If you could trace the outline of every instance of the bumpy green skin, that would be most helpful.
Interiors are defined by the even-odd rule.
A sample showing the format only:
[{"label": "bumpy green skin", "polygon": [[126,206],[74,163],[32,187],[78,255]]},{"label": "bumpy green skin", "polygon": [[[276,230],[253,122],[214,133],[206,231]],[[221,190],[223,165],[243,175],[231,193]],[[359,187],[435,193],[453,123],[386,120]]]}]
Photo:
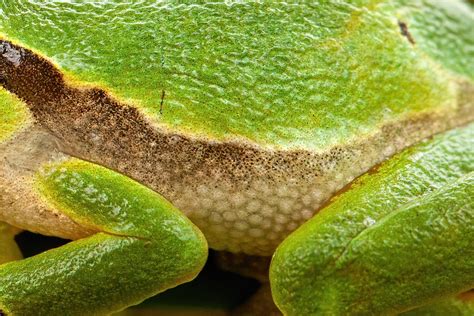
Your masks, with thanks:
[{"label": "bumpy green skin", "polygon": [[21,253],[19,249],[14,240],[14,237],[17,231],[17,230],[8,225],[4,223],[0,222],[0,265],[7,262],[20,259],[22,258]]},{"label": "bumpy green skin", "polygon": [[[384,1],[316,1],[280,3],[275,1],[242,2],[229,5],[216,1],[184,6],[182,1],[124,3],[117,0],[92,4],[61,1],[44,2],[3,0],[0,7],[0,34],[51,58],[72,79],[99,85],[138,106],[161,126],[193,135],[218,139],[247,138],[263,146],[320,150],[349,141],[361,135],[370,135],[384,124],[454,106],[457,95],[456,80],[472,80],[473,40],[472,9],[460,1],[416,0]],[[283,243],[273,259],[271,274],[273,292],[277,305],[288,315],[364,313],[395,313],[473,286],[473,162],[473,126],[438,137],[430,143],[413,148],[384,165],[375,175],[367,175]],[[119,310],[194,277],[205,262],[207,246],[199,231],[164,199],[129,179],[98,166],[75,160],[51,167],[37,179],[38,191],[50,205],[98,234],[28,259],[0,265],[0,309],[10,314],[100,314]],[[26,120],[24,109],[7,93],[0,89],[0,142],[11,136]],[[10,228],[0,228],[0,246],[6,248],[0,263],[18,259]],[[469,313],[467,304],[443,302],[423,311]],[[407,24],[416,45],[400,33],[400,22]]]},{"label": "bumpy green skin", "polygon": [[0,143],[1,143],[9,138],[16,132],[23,127],[24,127],[30,115],[26,106],[26,105],[19,100],[14,96],[0,87]]},{"label": "bumpy green skin", "polygon": [[121,175],[99,166],[77,160],[71,160],[59,165],[50,166],[37,177],[38,190],[52,206],[64,212],[76,222],[99,232],[91,237],[73,242],[61,247],[24,260],[0,265],[0,309],[10,315],[92,315],[110,313],[138,303],[155,294],[194,278],[201,269],[207,259],[207,243],[198,229],[168,202],[147,188]]},{"label": "bumpy green skin", "polygon": [[[145,113],[162,127],[196,136],[208,137],[222,140],[237,137],[253,140],[262,146],[321,150],[373,132],[382,124],[451,105],[456,101],[456,91],[451,82],[460,77],[472,79],[473,42],[472,9],[461,1],[408,0],[376,1],[291,1],[283,3],[276,1],[218,1],[142,1],[138,2],[102,1],[92,4],[63,1],[27,1],[3,0],[0,13],[0,33],[49,57],[74,78],[103,87],[141,107]],[[400,32],[399,21],[407,24],[416,44],[412,44]],[[162,115],[160,109],[163,90],[165,94]]]},{"label": "bumpy green skin", "polygon": [[367,174],[354,183],[350,189],[333,200],[331,204],[287,238],[278,248],[272,261],[270,275],[274,299],[279,308],[287,315],[297,315],[394,314],[421,305],[439,297],[455,294],[474,287],[474,230],[474,124],[440,135],[428,142],[412,148],[393,158],[383,165],[373,174]]}]

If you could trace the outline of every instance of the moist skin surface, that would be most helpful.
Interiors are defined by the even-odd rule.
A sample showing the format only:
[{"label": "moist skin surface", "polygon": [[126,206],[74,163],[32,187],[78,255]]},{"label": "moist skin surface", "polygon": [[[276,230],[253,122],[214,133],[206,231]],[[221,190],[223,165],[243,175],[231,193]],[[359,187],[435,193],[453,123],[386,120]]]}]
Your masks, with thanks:
[{"label": "moist skin surface", "polygon": [[[286,59],[281,61],[288,71],[273,69],[281,78],[272,79],[270,89],[265,84],[265,71],[252,79],[252,85],[243,77],[223,88],[226,94],[223,98],[233,102],[236,95],[244,96],[236,111],[219,103],[223,99],[211,94],[192,94],[193,79],[177,79],[166,72],[157,74],[155,78],[169,78],[165,86],[139,92],[138,87],[157,83],[136,74],[123,72],[117,83],[110,79],[116,70],[124,71],[121,58],[115,70],[109,73],[99,66],[87,63],[92,71],[82,72],[60,60],[74,60],[74,52],[61,59],[53,46],[47,49],[20,30],[12,28],[21,18],[19,11],[3,11],[9,18],[0,29],[5,34],[0,44],[0,77],[4,88],[21,99],[33,115],[29,124],[0,145],[0,155],[12,158],[12,148],[23,147],[26,159],[48,162],[74,156],[100,164],[130,176],[161,194],[187,215],[203,232],[212,248],[268,256],[288,234],[309,218],[336,193],[358,176],[400,150],[436,133],[467,123],[473,119],[473,83],[464,69],[465,60],[448,63],[442,53],[434,54],[422,45],[430,38],[417,29],[400,29],[399,19],[404,16],[416,25],[418,15],[397,10],[397,4],[388,2],[382,5],[364,3],[359,6],[344,6],[337,10],[343,29],[331,36],[318,33],[300,69]],[[38,208],[25,209],[11,201],[17,197],[35,195],[28,186],[14,186],[14,177],[3,176],[0,187],[2,195],[0,219],[20,227],[76,239],[90,233],[86,228],[74,227],[75,223],[59,216],[37,216]],[[263,89],[275,94],[278,87],[294,89],[281,100],[257,99]],[[184,112],[173,108],[181,94],[207,105],[203,107],[186,106]],[[37,147],[34,155],[27,148],[39,134],[48,145]],[[4,176],[18,173],[19,166],[4,164],[0,170]],[[225,69],[224,77],[235,77],[236,73],[226,63],[213,69]],[[183,65],[185,72],[193,75],[193,65],[211,66],[204,61]],[[147,102],[160,99],[164,102],[163,108],[155,112]],[[332,53],[341,53],[333,65],[320,64]],[[255,65],[279,66],[278,57]],[[315,75],[314,84],[302,79],[306,70]],[[59,14],[50,21],[61,25],[61,10],[45,7]],[[132,56],[128,63],[135,61],[142,67],[148,64]],[[90,49],[101,53],[98,44],[93,41]],[[233,46],[224,41],[224,48],[231,54]],[[269,120],[253,118],[259,111]],[[452,14],[441,7],[440,16]],[[31,174],[22,173],[26,184]],[[254,42],[243,41],[251,50]],[[284,56],[295,57],[286,48]],[[252,12],[245,11],[248,18],[255,18]],[[128,90],[119,82],[126,79]],[[204,89],[212,89],[211,84],[203,84]],[[353,60],[347,57],[351,52],[356,55]],[[49,214],[45,206],[40,212]],[[241,10],[250,9],[246,3]],[[53,62],[46,56],[54,56]]]}]

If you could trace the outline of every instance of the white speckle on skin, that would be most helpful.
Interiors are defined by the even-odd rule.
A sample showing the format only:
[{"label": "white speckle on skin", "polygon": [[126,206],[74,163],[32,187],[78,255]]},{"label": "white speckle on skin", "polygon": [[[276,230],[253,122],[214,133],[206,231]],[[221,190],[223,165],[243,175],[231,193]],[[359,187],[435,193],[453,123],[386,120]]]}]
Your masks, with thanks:
[{"label": "white speckle on skin", "polygon": [[363,220],[363,224],[368,227],[369,227],[375,224],[377,222],[374,219],[368,216],[369,217],[367,217]]},{"label": "white speckle on skin", "polygon": [[121,211],[121,207],[116,205],[112,207],[112,212],[113,216],[117,216],[119,215]]},{"label": "white speckle on skin", "polygon": [[85,193],[89,195],[91,195],[97,192],[97,188],[96,190],[92,184],[89,184],[84,190]]}]

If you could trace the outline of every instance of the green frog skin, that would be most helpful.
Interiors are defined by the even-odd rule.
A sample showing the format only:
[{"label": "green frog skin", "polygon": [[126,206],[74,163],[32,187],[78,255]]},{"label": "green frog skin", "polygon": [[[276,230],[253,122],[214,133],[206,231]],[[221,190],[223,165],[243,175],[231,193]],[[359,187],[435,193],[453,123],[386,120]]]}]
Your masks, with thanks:
[{"label": "green frog skin", "polygon": [[[284,315],[327,315],[428,313],[472,314],[473,302],[454,297],[474,287],[474,184],[473,120],[474,116],[474,28],[472,4],[461,1],[292,1],[285,3],[270,1],[207,2],[155,1],[81,3],[58,1],[41,2],[2,0],[0,6],[0,309],[6,315],[107,314],[125,309],[167,289],[193,279],[205,264],[208,247],[237,254],[273,257],[270,269],[270,288],[275,304]],[[70,239],[71,243],[23,261],[12,236],[23,230]]]}]

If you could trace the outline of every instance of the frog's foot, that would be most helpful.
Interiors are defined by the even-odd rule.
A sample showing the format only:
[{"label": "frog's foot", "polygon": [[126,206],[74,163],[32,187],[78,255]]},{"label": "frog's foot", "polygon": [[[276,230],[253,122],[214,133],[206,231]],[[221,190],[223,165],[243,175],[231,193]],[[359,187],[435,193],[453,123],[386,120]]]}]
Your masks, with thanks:
[{"label": "frog's foot", "polygon": [[[156,193],[122,175],[96,165],[75,159],[49,165],[36,175],[33,185],[41,199],[52,209],[60,212],[88,230],[98,232],[90,236],[30,258],[0,265],[0,314],[13,315],[100,314],[118,311],[171,287],[193,279],[203,266],[207,256],[207,243],[198,229],[169,203]],[[5,243],[0,238],[0,246]]]},{"label": "frog's foot", "polygon": [[272,294],[277,305],[286,315],[396,314],[474,288],[474,159],[474,124],[440,135],[429,141],[407,150],[383,164],[375,171],[360,178],[338,196],[316,216],[288,237],[277,250],[273,258],[270,270]]},{"label": "frog's foot", "polygon": [[14,239],[14,237],[20,230],[0,221],[0,264],[20,259],[21,257],[21,253]]}]

